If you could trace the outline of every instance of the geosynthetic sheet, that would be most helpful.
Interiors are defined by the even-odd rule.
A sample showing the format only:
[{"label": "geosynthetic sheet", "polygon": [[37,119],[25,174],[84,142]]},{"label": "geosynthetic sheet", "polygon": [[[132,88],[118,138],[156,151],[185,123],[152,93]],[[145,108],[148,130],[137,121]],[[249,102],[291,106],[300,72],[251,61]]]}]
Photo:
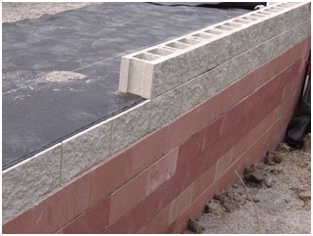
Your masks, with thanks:
[{"label": "geosynthetic sheet", "polygon": [[141,97],[117,92],[119,79],[120,61],[121,56],[203,28],[248,12],[242,9],[215,9],[184,6],[163,6],[146,3],[103,3],[50,15],[46,14],[37,19],[27,19],[11,23],[2,23],[2,115],[3,120],[2,133],[2,170],[6,169],[63,140],[93,125],[109,118],[143,101]]}]

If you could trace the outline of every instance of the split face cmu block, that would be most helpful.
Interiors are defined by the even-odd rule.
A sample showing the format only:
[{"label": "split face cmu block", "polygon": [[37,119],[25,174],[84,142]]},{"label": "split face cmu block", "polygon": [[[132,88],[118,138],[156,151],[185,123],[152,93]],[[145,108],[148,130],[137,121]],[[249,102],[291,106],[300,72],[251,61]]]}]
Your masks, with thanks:
[{"label": "split face cmu block", "polygon": [[294,27],[311,18],[305,18],[310,16],[310,8],[309,3],[281,3],[276,5],[259,10],[209,27],[175,39],[122,57],[121,62],[119,91],[122,92],[136,94],[145,98],[150,99],[157,97],[199,75],[252,48],[257,46],[289,29],[289,27]]},{"label": "split face cmu block", "polygon": [[150,112],[150,107],[151,103],[150,101],[146,101],[126,111],[121,113],[114,118],[112,128],[112,136],[111,143],[110,154],[113,154],[134,142],[138,140],[146,134],[148,133]]},{"label": "split face cmu block", "polygon": [[59,144],[44,151],[36,155],[32,158],[24,161],[11,168],[3,171],[2,178],[2,218],[3,222],[9,221],[10,217],[15,216],[32,206],[43,196],[51,192],[60,186],[61,172],[60,174],[61,162],[61,145]]},{"label": "split face cmu block", "polygon": [[79,174],[93,166],[102,161],[109,156],[110,152],[112,122],[109,119],[88,129],[62,142],[62,183],[65,183]]},{"label": "split face cmu block", "polygon": [[149,128],[150,131],[154,130],[161,127],[166,124],[171,122],[181,114],[181,101],[179,91],[176,89],[173,90],[168,92],[156,98],[151,101],[151,112]]}]

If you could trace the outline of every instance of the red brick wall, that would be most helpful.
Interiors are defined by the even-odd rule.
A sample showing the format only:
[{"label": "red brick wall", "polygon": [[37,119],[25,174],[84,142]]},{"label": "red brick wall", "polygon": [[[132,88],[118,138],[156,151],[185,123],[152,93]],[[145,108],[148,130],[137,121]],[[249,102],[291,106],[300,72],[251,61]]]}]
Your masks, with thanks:
[{"label": "red brick wall", "polygon": [[235,170],[241,174],[245,167],[263,159],[268,150],[273,150],[284,138],[286,127],[297,104],[305,73],[306,62],[310,48],[310,36],[290,49],[259,68],[236,81],[219,93],[198,105],[177,120],[154,132],[104,162],[99,164],[17,217],[3,225],[3,233],[162,233],[179,233],[186,229],[189,217],[195,217],[204,210],[205,203],[212,198],[215,192],[223,190],[236,181]]}]

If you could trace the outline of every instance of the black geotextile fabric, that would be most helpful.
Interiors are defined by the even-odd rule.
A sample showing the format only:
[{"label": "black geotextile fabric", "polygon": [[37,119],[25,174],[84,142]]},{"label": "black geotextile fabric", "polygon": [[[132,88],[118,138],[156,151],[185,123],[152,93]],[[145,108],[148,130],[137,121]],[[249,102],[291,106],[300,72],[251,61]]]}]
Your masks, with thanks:
[{"label": "black geotextile fabric", "polygon": [[295,112],[287,127],[286,140],[289,146],[296,148],[302,148],[304,143],[304,139],[306,135],[307,134],[311,132],[311,76],[309,76],[306,87]]},{"label": "black geotextile fabric", "polygon": [[[2,23],[2,30],[2,123],[2,166],[3,170],[91,126],[143,101],[140,97],[134,95],[117,93],[121,56],[203,28],[248,12],[242,9],[214,9],[183,6],[172,7],[162,6],[146,3],[104,3],[50,15],[46,14],[37,19],[27,19],[12,23]],[[83,74],[86,78],[59,82],[46,80],[45,74],[53,71],[68,71]]]}]

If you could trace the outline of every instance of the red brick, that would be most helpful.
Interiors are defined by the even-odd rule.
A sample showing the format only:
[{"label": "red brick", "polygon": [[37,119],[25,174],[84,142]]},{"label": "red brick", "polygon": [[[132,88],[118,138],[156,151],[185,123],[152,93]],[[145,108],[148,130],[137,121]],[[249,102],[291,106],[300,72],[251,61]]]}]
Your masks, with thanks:
[{"label": "red brick", "polygon": [[[259,139],[264,133],[265,131],[273,125],[273,119],[275,112],[276,111],[272,111],[269,115],[256,125],[249,133],[251,133],[250,137],[252,141]],[[251,141],[250,143],[249,141],[249,146],[253,144]]]},{"label": "red brick", "polygon": [[216,108],[216,117],[224,113],[247,96],[256,89],[258,85],[256,80],[254,79],[255,73],[254,71],[245,75],[236,81],[231,84],[226,88],[219,94],[218,93],[218,98]]},{"label": "red brick", "polygon": [[143,199],[145,198],[147,190],[148,179],[149,173],[148,171],[144,171],[144,172],[140,174],[120,188],[115,192],[111,195],[111,205],[110,220],[110,225],[111,225],[124,215]]},{"label": "red brick", "polygon": [[194,191],[193,200],[197,199],[200,195],[202,195],[205,190],[213,183],[215,171],[215,164],[214,164],[200,176],[199,177],[195,182]]},{"label": "red brick", "polygon": [[236,162],[231,165],[217,181],[219,186],[218,189],[219,192],[229,187],[238,180],[238,178],[234,171],[236,170],[237,171],[239,175],[243,173],[244,168],[241,167],[241,164],[242,158],[239,158]]},{"label": "red brick", "polygon": [[279,55],[278,57],[273,58],[271,61],[267,62],[266,67],[265,65],[266,71],[265,80],[262,82],[264,83],[269,80],[273,77],[278,73],[278,66],[280,59]]},{"label": "red brick", "polygon": [[54,233],[55,234],[63,234],[63,228],[61,228],[61,229]]},{"label": "red brick", "polygon": [[281,77],[277,76],[276,77],[272,79],[267,83],[265,84],[249,96],[242,101],[242,118],[246,117],[250,114],[260,109],[260,105],[271,96],[276,93],[279,88],[280,90],[280,78]]},{"label": "red brick", "polygon": [[150,167],[149,172],[147,194],[148,195],[160,186],[174,175],[176,171],[177,160],[178,156],[178,152],[179,148],[177,146],[177,148],[173,150],[169,153],[164,156]]},{"label": "red brick", "polygon": [[212,199],[218,188],[218,184],[214,183],[198,198],[194,201],[184,213],[178,218],[165,230],[161,233],[169,233],[173,234],[173,233],[177,234],[182,232],[187,229],[188,221],[190,217],[194,218],[198,218],[199,213],[204,212],[205,205],[208,201]]},{"label": "red brick", "polygon": [[130,148],[131,158],[132,156],[132,162],[131,177],[132,177],[148,167],[158,159],[165,153],[166,139],[168,132],[168,128],[167,126],[150,134],[145,137],[140,141]]},{"label": "red brick", "polygon": [[236,99],[238,103],[240,101],[247,96],[257,88],[258,86],[256,82],[257,82],[254,78],[254,71],[251,72],[245,75],[238,80],[236,82],[233,86],[234,86],[236,91],[237,91],[236,95]]},{"label": "red brick", "polygon": [[292,92],[293,90],[294,92],[295,85],[295,81],[294,79],[287,82],[284,88],[283,102],[284,101],[288,98],[289,98],[289,96]]},{"label": "red brick", "polygon": [[[256,87],[260,87],[261,86],[265,83],[270,79],[269,70],[269,64],[267,63],[258,68],[254,71],[253,72],[253,79],[255,80],[256,86]],[[276,74],[276,71],[275,72]]]},{"label": "red brick", "polygon": [[204,190],[202,194],[197,197],[184,214],[186,214],[190,216],[191,217],[198,218],[196,217],[200,214],[198,213],[204,212],[205,208],[205,204],[212,199],[214,195],[217,191],[218,184],[216,183],[210,183],[212,184],[208,185],[206,189]]},{"label": "red brick", "polygon": [[202,152],[208,148],[221,137],[222,133],[222,127],[224,119],[224,116],[221,116],[221,117],[215,120],[205,128],[204,132],[202,148]]},{"label": "red brick", "polygon": [[99,165],[91,170],[91,176],[90,201],[89,205],[91,206],[98,202],[131,179],[134,176],[143,170],[154,162],[163,155],[165,147],[165,142],[167,134],[167,126],[147,136],[130,147],[122,151],[106,162]]},{"label": "red brick", "polygon": [[275,108],[274,111],[273,118],[272,122],[274,123],[281,117],[283,113],[282,109],[282,105],[281,104]]},{"label": "red brick", "polygon": [[218,96],[216,95],[198,105],[194,108],[194,118],[192,122],[193,127],[193,131],[196,132],[200,131],[206,127],[215,117],[215,112],[217,100]]},{"label": "red brick", "polygon": [[151,220],[138,231],[137,234],[158,234],[162,232],[168,225],[169,216],[170,208],[170,204],[163,209]]},{"label": "red brick", "polygon": [[279,89],[280,85],[280,76],[276,76],[273,78],[267,83],[261,87],[259,93],[260,91],[260,96],[262,100],[260,101],[264,101],[265,100],[272,95]]},{"label": "red brick", "polygon": [[220,157],[226,153],[231,147],[235,145],[244,137],[248,134],[252,127],[253,123],[251,123],[251,120],[247,118],[245,118],[236,125],[227,135],[229,141],[228,142],[226,147],[225,145],[225,150],[223,151],[219,157]]},{"label": "red brick", "polygon": [[234,146],[232,162],[234,162],[246,151],[253,141],[254,140],[250,137],[253,135],[253,130],[246,135],[235,145]]},{"label": "red brick", "polygon": [[196,134],[191,137],[184,143],[179,147],[179,150],[177,164],[177,169],[179,169],[183,166],[185,165],[196,157],[200,154],[201,150],[203,135],[204,132],[203,131]]},{"label": "red brick", "polygon": [[188,112],[168,125],[168,131],[166,139],[165,153],[167,153],[185,141],[191,136],[193,132],[193,128],[192,123],[194,119],[194,111],[192,108],[192,110]]},{"label": "red brick", "polygon": [[244,117],[242,117],[243,113],[243,105],[245,105],[241,102],[235,106],[224,115],[223,125],[222,126],[221,131],[222,135],[231,130],[235,125],[241,121]]},{"label": "red brick", "polygon": [[231,148],[230,143],[231,135],[228,133],[227,133],[202,154],[200,155],[202,156],[208,160],[208,167],[212,166],[216,161],[220,158]]},{"label": "red brick", "polygon": [[220,158],[218,160],[216,163],[216,167],[214,179],[215,181],[221,177],[221,176],[232,163],[231,161],[232,161],[234,147],[232,148]]},{"label": "red brick", "polygon": [[184,212],[191,204],[193,199],[194,183],[193,183],[188,187],[174,199],[171,203],[171,205],[169,217],[169,222],[170,224]]},{"label": "red brick", "polygon": [[88,203],[90,175],[88,173],[78,177],[73,181],[35,206],[34,212],[35,230],[36,233],[53,233],[69,222],[83,212],[88,208]]},{"label": "red brick", "polygon": [[241,116],[242,118],[246,118],[249,114],[255,111],[260,106],[262,101],[264,98],[261,97],[261,91],[260,89],[256,91],[249,96],[244,99],[241,103],[242,105],[242,109]]},{"label": "red brick", "polygon": [[63,228],[63,233],[68,234],[97,234],[102,233],[109,224],[110,204],[110,197],[108,197],[92,208],[81,215],[73,221]]},{"label": "red brick", "polygon": [[280,55],[280,59],[278,65],[278,71],[282,71],[283,70],[287,67],[289,66],[289,61],[287,57],[288,57],[290,53],[290,49],[286,51]]},{"label": "red brick", "polygon": [[218,98],[217,102],[216,109],[215,117],[217,117],[224,113],[225,112],[238,102],[237,97],[238,90],[237,92],[236,88],[237,87],[233,85],[237,82],[234,82],[218,94]]},{"label": "red brick", "polygon": [[174,222],[166,228],[166,229],[162,231],[162,234],[177,234],[176,229],[177,226],[179,222],[179,220],[177,220]]},{"label": "red brick", "polygon": [[2,233],[5,234],[33,234],[34,232],[34,219],[33,208],[30,208],[30,209],[24,212],[18,216],[6,223],[2,226]]},{"label": "red brick", "polygon": [[132,209],[123,217],[121,218],[106,230],[105,233],[135,233],[155,216],[158,212],[164,208],[185,189],[195,181],[208,167],[208,159],[200,155],[191,161],[189,165],[186,165],[171,178],[148,196],[144,199]]},{"label": "red brick", "polygon": [[91,170],[90,196],[89,205],[90,207],[97,203],[102,199],[103,199],[120,186],[131,178],[131,174],[132,160],[130,153],[129,155],[129,150],[125,150],[127,151],[122,152],[116,156],[113,157],[108,161],[96,167],[95,169]]},{"label": "red brick", "polygon": [[277,92],[273,95],[267,98],[266,101],[264,101],[262,105],[257,108],[256,112],[249,114],[247,121],[248,119],[249,121],[249,131],[253,128],[275,109],[281,102],[283,94],[283,89],[278,90],[280,91],[275,91]]}]

